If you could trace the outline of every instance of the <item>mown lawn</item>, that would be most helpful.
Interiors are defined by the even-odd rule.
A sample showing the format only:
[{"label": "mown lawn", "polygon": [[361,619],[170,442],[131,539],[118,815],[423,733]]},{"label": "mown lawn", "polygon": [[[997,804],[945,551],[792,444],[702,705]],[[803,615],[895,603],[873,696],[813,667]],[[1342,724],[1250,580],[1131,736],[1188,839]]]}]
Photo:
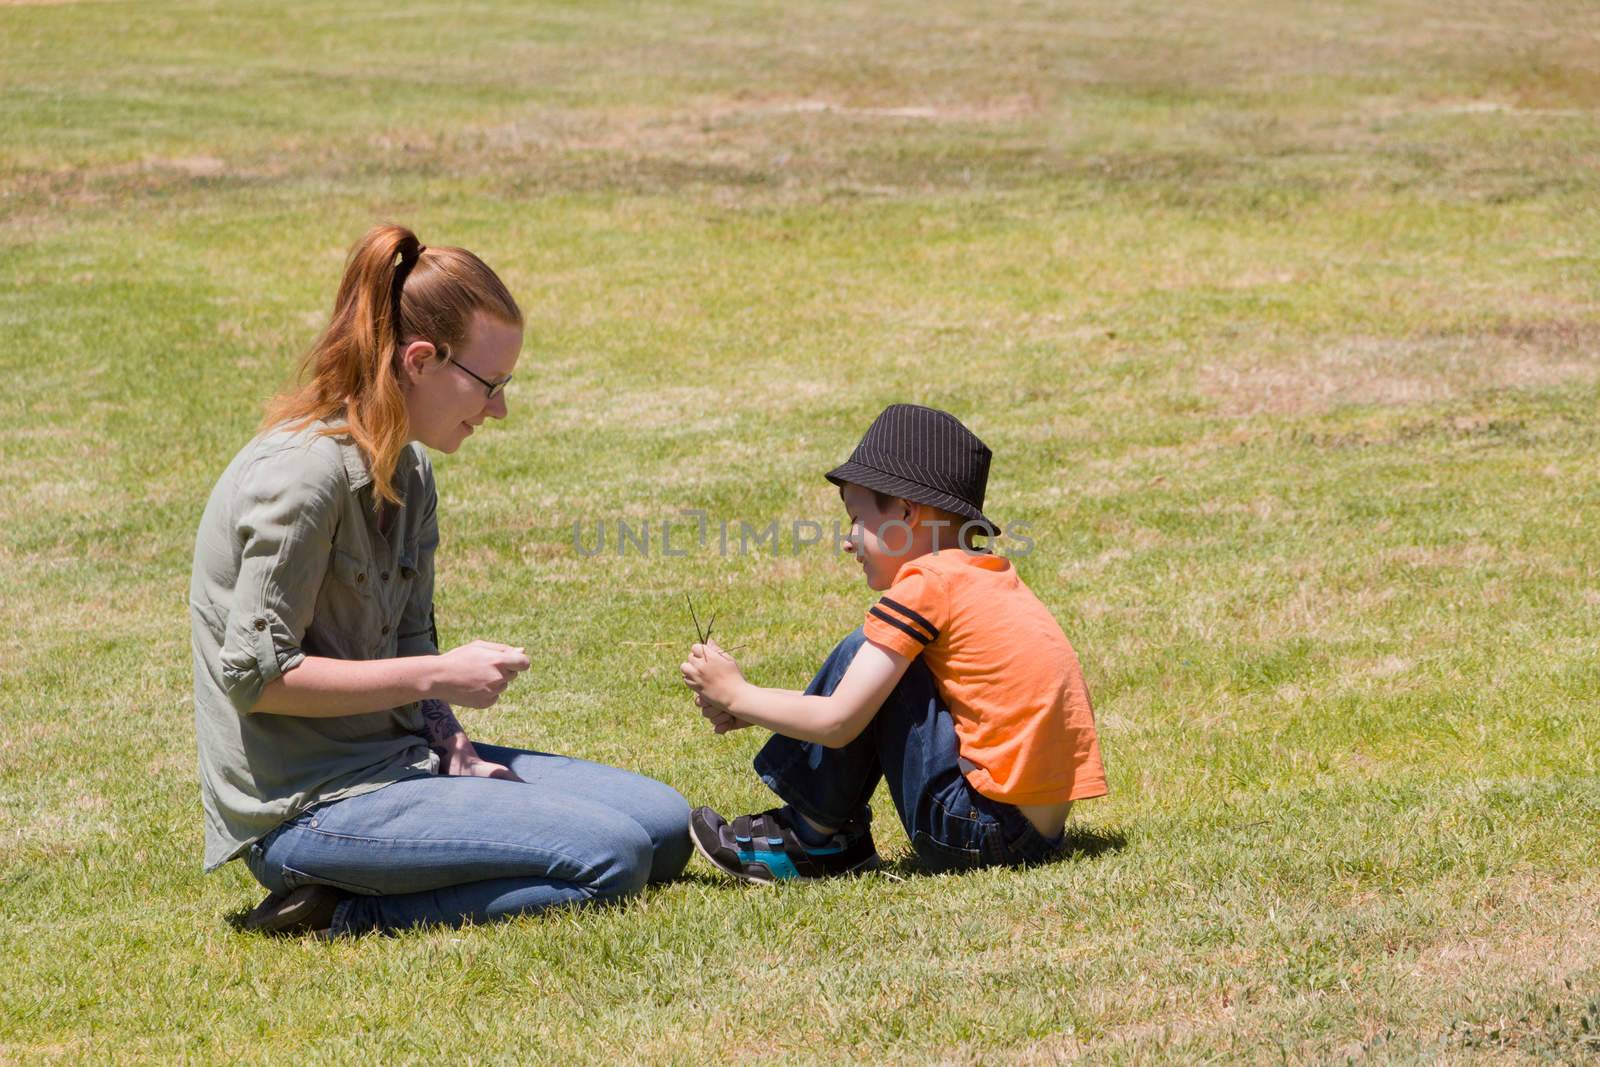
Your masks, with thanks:
[{"label": "mown lawn", "polygon": [[[1573,2],[845,3],[5,3],[0,6],[0,922],[0,1061],[892,1062],[1577,1060],[1600,1055],[1600,664],[1600,433],[1600,10]],[[760,682],[798,685],[871,600],[854,571],[818,547],[741,557],[579,554],[572,523],[662,521],[699,507],[715,522],[835,521],[837,499],[822,478],[886,402],[912,400],[955,410],[996,449],[990,512],[1035,539],[1020,569],[1074,639],[1095,694],[1113,793],[1076,811],[1075,854],[1048,868],[944,878],[919,873],[882,797],[886,876],[757,892],[719,881],[703,866],[619,909],[328,945],[248,937],[228,923],[261,894],[239,865],[202,877],[185,603],[192,536],[207,490],[326,316],[345,248],[371,223],[392,219],[485,255],[522,299],[530,328],[508,421],[440,461],[440,636],[528,644],[536,666],[495,710],[462,714],[474,736],[623,764],[728,811],[767,805],[748,767],[757,732],[710,736],[676,682],[692,593]]]}]

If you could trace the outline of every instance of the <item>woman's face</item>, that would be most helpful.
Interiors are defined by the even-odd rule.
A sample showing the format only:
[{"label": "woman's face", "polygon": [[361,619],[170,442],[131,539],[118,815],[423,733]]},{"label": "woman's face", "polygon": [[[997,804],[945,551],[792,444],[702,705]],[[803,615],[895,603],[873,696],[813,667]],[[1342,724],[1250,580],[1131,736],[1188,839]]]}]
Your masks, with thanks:
[{"label": "woman's face", "polygon": [[522,345],[522,327],[505,323],[480,311],[474,313],[464,340],[449,349],[449,360],[429,342],[415,340],[402,352],[402,369],[409,385],[406,396],[410,438],[442,453],[452,453],[488,418],[505,418],[508,404],[503,390],[490,400],[486,386],[472,375],[491,383],[501,382],[513,373]]}]

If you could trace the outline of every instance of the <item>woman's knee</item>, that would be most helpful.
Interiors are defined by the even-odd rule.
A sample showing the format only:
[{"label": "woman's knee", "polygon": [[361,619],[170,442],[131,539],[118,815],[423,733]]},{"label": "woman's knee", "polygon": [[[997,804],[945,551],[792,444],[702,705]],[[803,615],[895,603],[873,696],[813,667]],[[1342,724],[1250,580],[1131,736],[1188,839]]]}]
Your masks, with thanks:
[{"label": "woman's knee", "polygon": [[649,881],[660,882],[672,879],[682,873],[693,853],[688,830],[690,808],[685,798],[670,786],[657,782],[656,796],[651,811],[651,825],[645,827],[653,842],[653,852]]},{"label": "woman's knee", "polygon": [[619,790],[614,802],[619,810],[623,810],[643,826],[653,840],[660,841],[686,831],[689,811],[687,800],[674,788],[658,780],[642,775],[630,774],[625,791]]},{"label": "woman's knee", "polygon": [[620,808],[639,825],[649,840],[651,853],[647,867],[648,882],[659,882],[673,879],[686,867],[693,851],[688,834],[689,804],[678,791],[662,782],[642,776],[634,776],[629,784],[626,806]]},{"label": "woman's knee", "polygon": [[611,899],[634,894],[643,889],[651,877],[655,849],[649,834],[636,824],[629,826],[618,825],[607,827],[604,835],[597,835],[586,878],[587,887],[595,899]]},{"label": "woman's knee", "polygon": [[675,788],[649,777],[608,767],[604,770],[611,777],[612,792],[606,801],[618,812],[635,822],[648,837],[652,852],[648,874],[649,882],[664,881],[677,876],[687,864],[692,852],[688,834],[689,804]]}]

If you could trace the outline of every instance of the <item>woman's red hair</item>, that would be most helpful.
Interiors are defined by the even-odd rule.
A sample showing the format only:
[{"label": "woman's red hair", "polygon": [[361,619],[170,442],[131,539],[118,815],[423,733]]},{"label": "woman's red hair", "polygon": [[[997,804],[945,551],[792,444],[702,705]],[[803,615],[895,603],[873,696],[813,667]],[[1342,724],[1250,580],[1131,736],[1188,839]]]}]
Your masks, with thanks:
[{"label": "woman's red hair", "polygon": [[463,344],[474,312],[482,311],[509,325],[522,325],[522,312],[496,273],[467,249],[423,247],[410,229],[390,224],[370,230],[350,250],[329,325],[303,359],[296,384],[268,403],[262,428],[301,428],[319,420],[332,424],[321,433],[351,436],[366,457],[377,499],[399,504],[392,477],[400,454],[407,444],[409,431],[399,360],[403,345],[423,339],[440,348]]}]

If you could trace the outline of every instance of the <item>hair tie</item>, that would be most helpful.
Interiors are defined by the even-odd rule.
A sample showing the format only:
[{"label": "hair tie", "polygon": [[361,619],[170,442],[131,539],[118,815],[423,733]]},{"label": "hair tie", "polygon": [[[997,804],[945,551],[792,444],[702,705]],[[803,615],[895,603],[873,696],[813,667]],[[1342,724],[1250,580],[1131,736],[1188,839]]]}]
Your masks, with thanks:
[{"label": "hair tie", "polygon": [[415,253],[408,257],[402,249],[399,253],[400,261],[394,271],[391,283],[391,297],[392,319],[397,335],[402,327],[402,295],[405,281],[427,247],[418,242]]}]

